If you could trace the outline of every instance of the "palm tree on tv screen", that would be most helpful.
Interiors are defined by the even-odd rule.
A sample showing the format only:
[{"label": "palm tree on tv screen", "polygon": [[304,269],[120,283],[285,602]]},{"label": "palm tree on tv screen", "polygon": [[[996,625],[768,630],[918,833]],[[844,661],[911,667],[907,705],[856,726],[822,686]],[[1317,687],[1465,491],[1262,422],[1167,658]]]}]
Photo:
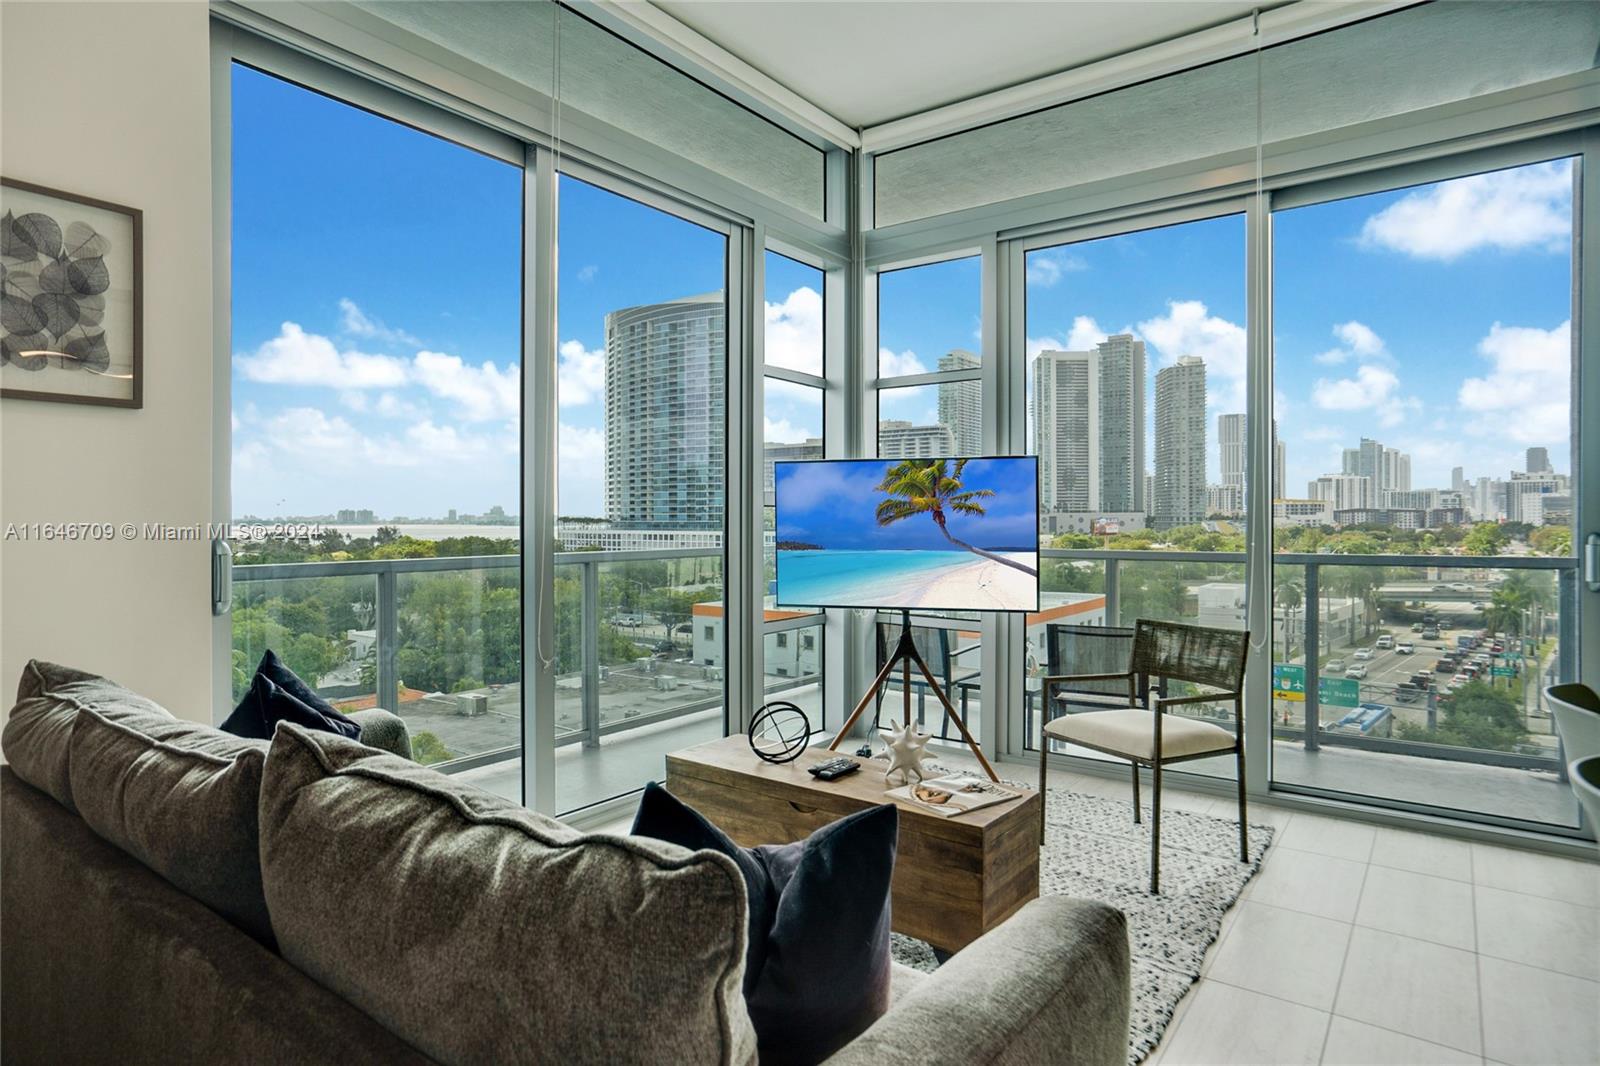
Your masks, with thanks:
[{"label": "palm tree on tv screen", "polygon": [[1036,577],[1037,571],[1016,561],[980,548],[954,537],[947,528],[947,512],[983,517],[986,512],[979,500],[995,496],[993,489],[965,489],[961,477],[968,460],[956,459],[952,471],[948,459],[906,460],[889,467],[877,488],[889,496],[876,507],[876,520],[880,528],[917,515],[930,515],[944,537],[957,547]]}]

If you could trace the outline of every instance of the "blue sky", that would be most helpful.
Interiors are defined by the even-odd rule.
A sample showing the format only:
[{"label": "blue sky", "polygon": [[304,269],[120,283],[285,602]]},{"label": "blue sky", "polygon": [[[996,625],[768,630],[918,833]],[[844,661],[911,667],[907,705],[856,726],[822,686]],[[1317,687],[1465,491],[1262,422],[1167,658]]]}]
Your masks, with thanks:
[{"label": "blue sky", "polygon": [[[234,71],[234,515],[318,514],[347,507],[418,516],[517,507],[520,463],[522,179],[519,169],[241,67]],[[1338,468],[1339,450],[1368,435],[1412,453],[1415,485],[1444,485],[1457,463],[1472,477],[1520,469],[1526,446],[1548,446],[1557,469],[1569,469],[1570,169],[1561,162],[1279,213],[1275,219],[1276,418],[1288,448],[1288,492],[1301,494],[1309,477]],[[1245,293],[1243,220],[1233,216],[1033,252],[1028,259],[1027,350],[1086,347],[1107,333],[1132,330],[1148,342],[1148,377],[1186,353],[1206,359],[1212,415],[1243,409]],[[559,259],[560,511],[596,515],[603,511],[604,314],[617,308],[722,289],[725,270],[724,236],[573,179],[562,179]],[[979,263],[975,258],[883,274],[880,283],[880,364],[886,374],[932,370],[948,349],[978,350]],[[767,255],[766,328],[768,363],[816,372],[822,353],[822,274],[771,252]],[[765,438],[792,441],[822,433],[821,392],[768,381]],[[885,393],[881,416],[934,421],[936,387]],[[1217,467],[1213,416],[1210,466]]]},{"label": "blue sky", "polygon": [[[930,517],[914,517],[881,528],[876,524],[875,508],[886,496],[876,488],[890,462],[879,460],[840,461],[779,464],[776,468],[777,537],[781,540],[799,540],[832,549],[943,550],[951,547]],[[996,495],[979,501],[986,511],[982,517],[947,513],[950,534],[982,548],[1030,549],[1037,545],[1037,469],[1033,460],[976,460],[965,466],[961,479],[964,490],[992,490]]]}]

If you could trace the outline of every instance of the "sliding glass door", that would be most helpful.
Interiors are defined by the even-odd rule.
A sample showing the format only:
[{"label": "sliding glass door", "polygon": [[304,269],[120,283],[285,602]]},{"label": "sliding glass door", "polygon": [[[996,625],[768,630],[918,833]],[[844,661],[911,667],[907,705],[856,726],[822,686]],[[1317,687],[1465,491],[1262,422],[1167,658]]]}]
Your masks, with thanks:
[{"label": "sliding glass door", "polygon": [[474,769],[489,787],[520,797],[514,761],[521,753],[520,402],[522,383],[522,168],[236,63],[232,68],[232,519],[233,523],[232,696],[241,696],[262,653],[271,649],[333,705],[345,712],[380,705],[407,720],[417,760],[455,771]]},{"label": "sliding glass door", "polygon": [[664,754],[723,734],[726,648],[723,572],[728,448],[727,235],[572,176],[559,177],[559,236],[556,632],[556,809],[567,812],[630,791],[664,775]]},{"label": "sliding glass door", "polygon": [[1438,180],[1335,186],[1284,197],[1273,217],[1275,414],[1288,446],[1275,475],[1289,490],[1275,505],[1273,780],[1276,786],[1521,824],[1574,828],[1579,820],[1542,688],[1575,675],[1577,586],[1573,531],[1579,470],[1575,436],[1573,321],[1576,159],[1554,158],[1491,169],[1443,171]]}]

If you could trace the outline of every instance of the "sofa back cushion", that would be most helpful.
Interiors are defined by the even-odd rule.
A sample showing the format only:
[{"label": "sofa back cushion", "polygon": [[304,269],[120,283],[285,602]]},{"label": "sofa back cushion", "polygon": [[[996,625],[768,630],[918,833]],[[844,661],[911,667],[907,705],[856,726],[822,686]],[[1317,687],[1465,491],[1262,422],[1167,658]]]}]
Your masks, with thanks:
[{"label": "sofa back cushion", "polygon": [[17,775],[71,810],[77,810],[72,794],[69,767],[71,733],[81,709],[92,708],[113,719],[151,718],[172,721],[172,715],[157,704],[97,675],[39,660],[30,660],[25,666],[18,686],[17,701],[8,717],[0,741],[8,763]]},{"label": "sofa back cushion", "polygon": [[69,759],[71,790],[79,815],[95,832],[264,943],[271,943],[271,927],[262,888],[259,857],[258,804],[267,743],[237,738],[203,725],[150,715],[118,717],[86,705],[80,709],[72,734]]},{"label": "sofa back cushion", "polygon": [[449,1063],[607,1062],[754,1062],[756,1044],[741,992],[747,921],[744,884],[734,863],[723,855],[634,838],[583,834],[491,794],[343,738],[280,724],[268,755],[261,795],[261,857],[264,886],[280,950],[289,961],[425,1053]]}]

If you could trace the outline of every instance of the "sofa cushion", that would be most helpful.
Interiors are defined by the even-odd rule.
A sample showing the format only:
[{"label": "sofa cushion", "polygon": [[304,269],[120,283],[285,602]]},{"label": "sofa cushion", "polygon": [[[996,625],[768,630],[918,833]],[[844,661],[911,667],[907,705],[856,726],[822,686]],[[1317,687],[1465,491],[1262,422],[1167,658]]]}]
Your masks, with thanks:
[{"label": "sofa cushion", "polygon": [[860,811],[821,827],[801,842],[742,848],[697,811],[654,783],[646,786],[633,827],[634,834],[726,854],[740,866],[749,894],[750,929],[744,988],[763,1063],[809,1064],[821,1061],[867,1029],[888,1010],[891,1001],[890,890],[897,844],[898,810],[890,803]]},{"label": "sofa cushion", "polygon": [[753,1062],[756,1043],[741,994],[746,918],[744,884],[727,856],[631,838],[583,834],[496,796],[353,741],[284,723],[277,730],[268,756],[261,795],[261,855],[264,886],[280,950],[289,961],[425,1053],[450,1063],[601,1062]]},{"label": "sofa cushion", "polygon": [[18,701],[8,716],[0,742],[8,762],[21,779],[46,793],[71,811],[77,809],[73,799],[69,771],[70,739],[80,710],[91,707],[111,719],[151,718],[172,721],[172,716],[163,707],[98,675],[32,659],[25,665],[18,687]]},{"label": "sofa cushion", "polygon": [[309,728],[334,732],[353,739],[360,735],[360,727],[332,706],[268,649],[260,661],[250,686],[232,713],[221,725],[222,730],[242,737],[270,740],[278,721],[290,721]]},{"label": "sofa cushion", "polygon": [[279,721],[289,721],[306,728],[336,733],[351,738],[359,737],[360,726],[335,710],[324,711],[307,703],[294,693],[278,684],[265,673],[257,673],[253,679],[250,687],[232,713],[220,726],[224,732],[244,738],[270,740]]},{"label": "sofa cushion", "polygon": [[261,884],[257,812],[266,743],[240,739],[199,724],[152,716],[114,716],[87,705],[81,708],[71,738],[69,762],[71,789],[80,816],[95,832],[264,943],[271,943],[271,928]]}]

